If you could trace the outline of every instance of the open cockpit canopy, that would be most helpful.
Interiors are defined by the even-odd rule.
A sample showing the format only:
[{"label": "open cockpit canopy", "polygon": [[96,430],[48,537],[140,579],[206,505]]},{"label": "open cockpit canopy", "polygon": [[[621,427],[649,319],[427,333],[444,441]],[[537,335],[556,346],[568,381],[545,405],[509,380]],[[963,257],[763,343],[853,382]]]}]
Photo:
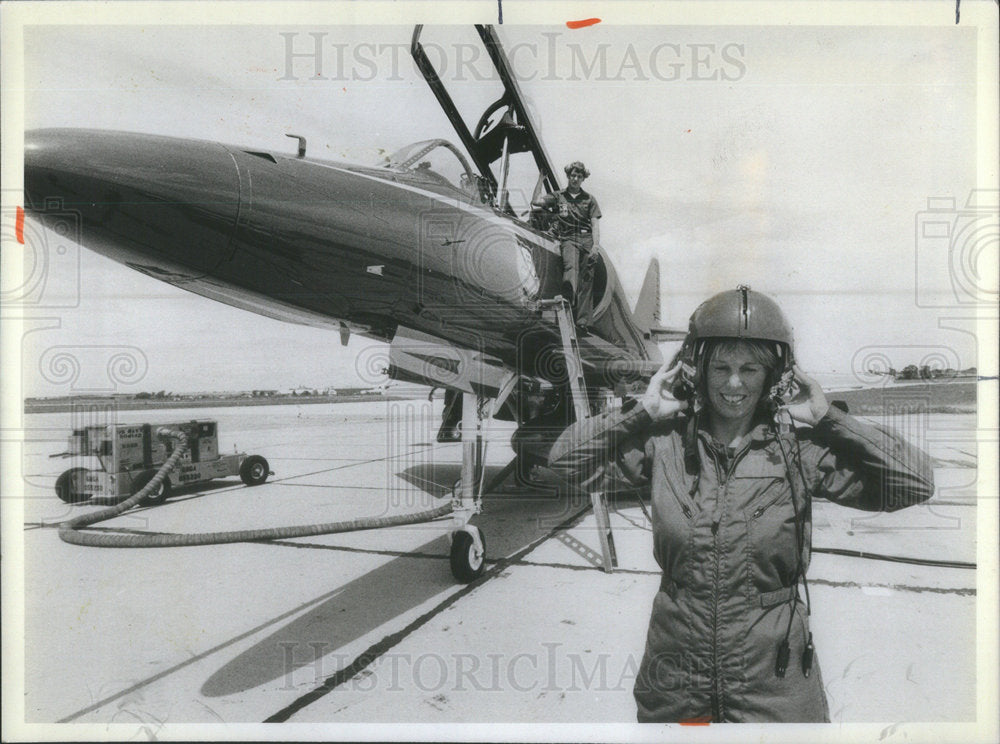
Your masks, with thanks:
[{"label": "open cockpit canopy", "polygon": [[[515,216],[526,214],[530,204],[541,193],[550,193],[560,189],[551,164],[532,121],[509,60],[493,27],[477,25],[478,44],[436,44],[422,41],[423,26],[417,25],[411,43],[411,54],[418,69],[428,84],[459,137],[473,164],[485,202],[499,211]],[[488,75],[476,78],[476,86],[465,85],[467,70],[460,64],[449,66],[441,50],[484,48],[491,68]],[[428,49],[436,51],[437,65],[428,54]],[[468,62],[480,58],[478,52]],[[483,84],[492,79],[496,85]],[[454,85],[446,86],[446,79]]]}]

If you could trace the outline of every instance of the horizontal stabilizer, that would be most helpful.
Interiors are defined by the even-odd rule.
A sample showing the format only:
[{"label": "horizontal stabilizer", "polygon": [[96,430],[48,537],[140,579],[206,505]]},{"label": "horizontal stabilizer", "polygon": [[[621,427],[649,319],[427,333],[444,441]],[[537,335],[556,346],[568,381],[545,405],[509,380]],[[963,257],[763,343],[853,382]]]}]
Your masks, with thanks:
[{"label": "horizontal stabilizer", "polygon": [[652,326],[645,330],[645,335],[653,340],[657,342],[676,341],[683,341],[687,334],[687,331],[683,329],[667,328],[660,326]]}]

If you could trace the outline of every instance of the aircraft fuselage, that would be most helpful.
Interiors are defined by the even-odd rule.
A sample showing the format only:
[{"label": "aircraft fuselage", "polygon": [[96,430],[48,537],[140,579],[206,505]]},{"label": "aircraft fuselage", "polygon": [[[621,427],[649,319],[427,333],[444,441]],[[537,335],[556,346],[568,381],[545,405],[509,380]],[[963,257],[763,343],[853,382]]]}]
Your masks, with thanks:
[{"label": "aircraft fuselage", "polygon": [[[64,129],[25,133],[25,207],[43,221],[76,219],[83,246],[168,283],[229,304],[283,320],[355,331],[388,342],[401,326],[492,355],[525,374],[552,378],[551,363],[537,358],[556,339],[557,329],[540,317],[539,300],[557,295],[562,280],[558,241],[508,214],[503,214],[430,172],[388,167],[368,167],[243,149],[211,142],[120,132]],[[632,319],[611,263],[603,257],[595,283],[596,328],[580,342],[592,376],[614,359],[658,361],[655,347],[645,342]]]}]

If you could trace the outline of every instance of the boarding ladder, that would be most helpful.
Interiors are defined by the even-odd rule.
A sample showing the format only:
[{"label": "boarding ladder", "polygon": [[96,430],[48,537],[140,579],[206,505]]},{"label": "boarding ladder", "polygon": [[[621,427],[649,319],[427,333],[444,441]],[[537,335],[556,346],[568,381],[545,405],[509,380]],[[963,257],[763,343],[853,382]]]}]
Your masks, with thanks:
[{"label": "boarding ladder", "polygon": [[[576,420],[580,421],[590,417],[590,405],[584,378],[583,368],[572,310],[569,302],[561,296],[548,300],[543,300],[541,304],[543,311],[548,310],[554,312],[559,326],[566,369],[566,373],[572,396]],[[611,573],[618,565],[608,509],[604,493],[600,491],[590,493],[601,545],[604,571]]]}]

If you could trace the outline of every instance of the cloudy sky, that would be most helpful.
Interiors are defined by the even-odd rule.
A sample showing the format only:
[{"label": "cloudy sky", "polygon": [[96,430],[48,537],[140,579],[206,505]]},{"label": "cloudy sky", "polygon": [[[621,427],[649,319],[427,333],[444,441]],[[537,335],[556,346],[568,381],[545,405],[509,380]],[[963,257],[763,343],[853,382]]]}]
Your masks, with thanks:
[{"label": "cloudy sky", "polygon": [[[800,361],[815,373],[847,375],[880,356],[899,366],[935,356],[962,368],[976,363],[977,344],[967,320],[980,300],[962,289],[988,256],[978,245],[949,250],[949,241],[920,234],[929,197],[953,197],[959,212],[944,221],[975,220],[965,205],[977,178],[976,28],[944,22],[937,27],[849,26],[628,26],[601,24],[577,31],[561,26],[503,26],[500,31],[557,171],[570,160],[582,159],[594,174],[585,185],[602,204],[602,239],[633,302],[649,258],[661,260],[664,324],[683,327],[695,306],[710,294],[744,283],[775,297],[793,320]],[[458,140],[408,58],[411,26],[45,26],[25,30],[25,128],[68,126],[141,131],[292,152],[288,131],[307,136],[310,155],[370,162],[413,141],[438,136]],[[107,383],[100,362],[72,381],[46,367],[56,346],[129,347],[141,350],[145,371],[121,385],[124,391],[275,388],[364,384],[356,370],[359,354],[374,342],[355,338],[345,350],[335,333],[281,323],[191,295],[85,251],[70,250],[46,274],[45,296],[57,306],[22,342],[23,395],[57,395]],[[459,101],[483,108],[496,88],[471,29],[426,28],[425,35]],[[951,291],[958,271],[959,296]]]}]

